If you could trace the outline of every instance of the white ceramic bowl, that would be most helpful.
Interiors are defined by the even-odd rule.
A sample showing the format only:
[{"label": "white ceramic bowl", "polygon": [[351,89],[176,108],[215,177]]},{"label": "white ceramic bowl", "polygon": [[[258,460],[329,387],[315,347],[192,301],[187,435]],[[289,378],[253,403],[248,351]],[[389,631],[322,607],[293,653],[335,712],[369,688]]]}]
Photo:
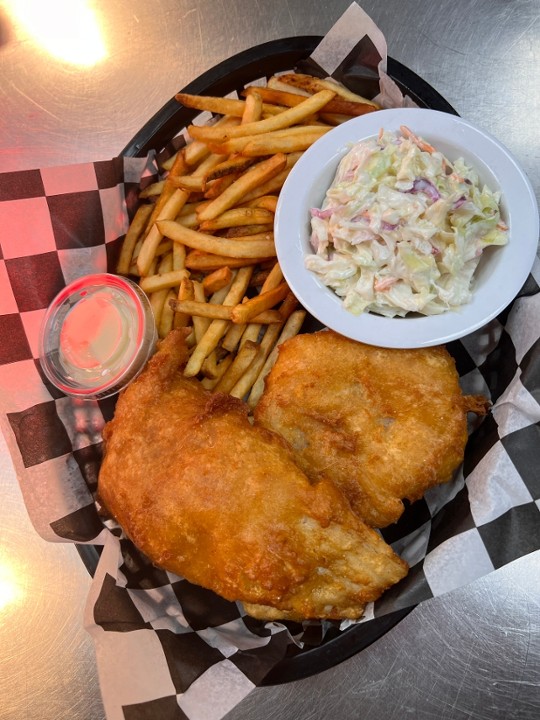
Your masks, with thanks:
[{"label": "white ceramic bowl", "polygon": [[[515,297],[525,282],[533,264],[538,245],[539,223],[537,203],[529,180],[509,151],[494,137],[457,116],[427,109],[390,109],[368,114],[351,120],[331,130],[306,151],[291,171],[281,191],[276,212],[275,235],[278,259],[289,286],[304,307],[324,325],[350,338],[374,345],[399,348],[425,347],[445,343],[464,336],[483,326],[500,313]],[[388,318],[372,313],[354,314],[343,308],[341,299],[314,274],[305,268],[304,257],[312,252],[310,245],[310,208],[319,207],[333,179],[339,162],[353,144],[377,135],[380,129],[398,131],[402,124],[440,150],[451,162],[461,157],[476,170],[481,181],[494,190],[501,190],[501,215],[509,227],[509,241],[507,245],[484,251],[473,280],[473,299],[457,311],[448,311],[440,315]]]}]

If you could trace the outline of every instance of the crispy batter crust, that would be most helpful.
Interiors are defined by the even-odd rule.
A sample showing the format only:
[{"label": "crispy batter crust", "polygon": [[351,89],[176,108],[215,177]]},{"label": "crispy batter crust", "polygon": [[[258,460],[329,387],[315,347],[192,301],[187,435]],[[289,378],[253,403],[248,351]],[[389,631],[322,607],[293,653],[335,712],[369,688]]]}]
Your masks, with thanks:
[{"label": "crispy batter crust", "polygon": [[343,491],[360,517],[373,527],[384,527],[396,521],[403,512],[403,499],[416,500],[430,487],[449,480],[462,460],[467,437],[466,414],[468,409],[479,411],[482,404],[478,398],[463,397],[453,359],[443,347],[407,350],[379,348],[352,341],[330,330],[296,336],[280,346],[278,360],[266,380],[265,391],[255,411],[256,423],[281,434],[293,448],[298,465],[312,478],[325,474]]},{"label": "crispy batter crust", "polygon": [[295,463],[287,443],[273,432],[250,424],[245,403],[229,396],[206,391],[196,380],[186,378],[178,370],[187,358],[183,331],[173,331],[164,341],[144,372],[119,397],[114,418],[105,428],[105,455],[99,478],[99,495],[104,505],[123,527],[127,535],[155,564],[176,573],[227,598],[246,602],[250,613],[258,617],[317,618],[358,618],[366,605],[406,574],[407,566],[380,537],[353,513],[340,491],[324,478],[313,485]]}]

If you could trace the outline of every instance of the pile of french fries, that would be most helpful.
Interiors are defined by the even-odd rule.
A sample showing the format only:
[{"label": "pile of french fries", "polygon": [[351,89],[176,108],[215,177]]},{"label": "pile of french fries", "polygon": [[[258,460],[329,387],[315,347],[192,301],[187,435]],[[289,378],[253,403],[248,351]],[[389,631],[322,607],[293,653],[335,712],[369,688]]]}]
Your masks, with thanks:
[{"label": "pile of french fries", "polygon": [[306,314],[288,288],[276,258],[273,233],[274,215],[280,191],[290,170],[308,147],[334,126],[358,115],[377,110],[378,106],[333,81],[295,73],[286,73],[270,78],[266,86],[247,86],[239,99],[179,94],[175,97],[183,106],[211,113],[214,123],[187,127],[187,145],[162,165],[163,179],[140,191],[141,203],[126,234],[117,268],[119,274],[137,277],[140,286],[149,297],[161,339],[174,328],[189,327],[190,357],[184,371],[186,376],[199,378],[207,388],[245,399],[254,408],[264,388],[264,379],[275,361],[279,344],[299,332]]}]

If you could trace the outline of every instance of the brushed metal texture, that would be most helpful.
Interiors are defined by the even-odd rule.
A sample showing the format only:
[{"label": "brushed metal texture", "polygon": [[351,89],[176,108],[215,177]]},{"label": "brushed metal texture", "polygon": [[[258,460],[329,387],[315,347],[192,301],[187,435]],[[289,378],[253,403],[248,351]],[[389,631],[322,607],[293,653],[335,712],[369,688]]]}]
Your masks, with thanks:
[{"label": "brushed metal texture", "polygon": [[[347,0],[275,0],[269,4],[244,0],[130,0],[96,0],[86,4],[91,10],[107,54],[99,63],[84,67],[54,57],[17,17],[23,2],[0,0],[0,172],[112,158],[143,124],[184,85],[226,57],[262,42],[295,35],[323,35],[351,3]],[[317,676],[281,686],[258,688],[227,716],[232,720],[286,718],[318,720],[327,717],[391,720],[403,717],[476,720],[531,719],[540,717],[539,651],[540,553],[534,553],[466,587],[424,604],[376,643],[353,658]],[[81,623],[90,580],[74,546],[41,541],[30,524],[5,444],[0,437],[0,557],[3,605],[0,609],[0,719],[5,720],[100,720],[104,717],[92,644]],[[525,169],[540,200],[539,124],[540,108],[540,2],[536,0],[394,0],[364,0],[360,4],[385,33],[390,54],[429,82],[466,118],[488,130],[508,147]],[[55,27],[68,37],[76,28],[66,23],[66,2],[41,0],[52,24],[40,29],[52,37]]]}]

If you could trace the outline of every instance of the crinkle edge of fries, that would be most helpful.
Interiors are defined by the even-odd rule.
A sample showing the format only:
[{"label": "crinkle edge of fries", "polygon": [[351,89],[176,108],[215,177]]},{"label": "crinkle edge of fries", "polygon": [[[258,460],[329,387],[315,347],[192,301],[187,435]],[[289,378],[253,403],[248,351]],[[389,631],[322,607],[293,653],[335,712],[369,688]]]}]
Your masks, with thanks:
[{"label": "crinkle edge of fries", "polygon": [[279,344],[300,332],[306,314],[286,284],[276,258],[273,224],[278,195],[290,170],[308,147],[334,126],[358,115],[377,110],[378,106],[334,82],[292,72],[272,76],[265,87],[247,85],[238,99],[177,93],[176,100],[215,119],[211,124],[191,124],[184,131],[187,144],[161,166],[162,177],[139,193],[140,204],[126,233],[117,265],[118,274],[135,277],[150,299],[160,339],[174,328],[189,327],[190,356],[183,374],[198,378],[209,390],[225,392],[247,401],[254,408],[264,389],[264,380],[276,360]]}]

